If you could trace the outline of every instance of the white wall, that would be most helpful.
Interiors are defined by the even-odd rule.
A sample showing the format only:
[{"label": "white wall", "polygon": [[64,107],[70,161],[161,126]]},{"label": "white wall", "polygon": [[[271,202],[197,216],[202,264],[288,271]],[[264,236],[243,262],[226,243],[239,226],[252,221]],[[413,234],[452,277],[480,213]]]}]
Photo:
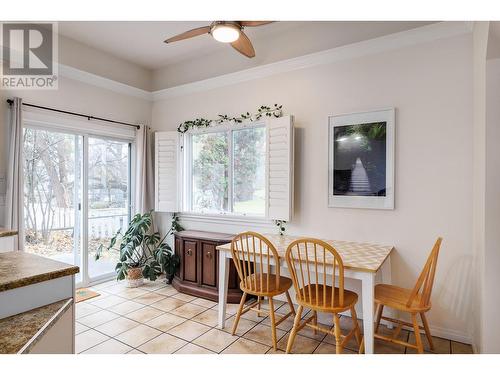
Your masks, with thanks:
[{"label": "white wall", "polygon": [[[200,93],[155,102],[153,106],[153,127],[158,130],[174,130],[180,122],[198,117],[213,117],[220,113],[235,114],[254,109],[263,104],[282,103],[286,113],[295,115],[297,132],[295,175],[295,216],[288,232],[328,238],[345,239],[391,244],[396,247],[392,265],[393,282],[402,286],[412,287],[437,236],[444,236],[433,297],[433,306],[429,318],[435,334],[466,341],[470,339],[471,294],[472,250],[472,66],[472,42],[470,34],[328,65],[309,68]],[[327,128],[327,115],[381,108],[397,107],[396,140],[396,209],[391,211],[327,208]],[[234,231],[234,227],[227,226],[227,231]]]},{"label": "white wall", "polygon": [[500,59],[487,60],[486,67],[486,187],[485,236],[484,293],[483,312],[482,353],[500,353],[500,325],[497,314],[500,310],[500,300],[498,290],[500,282],[500,233],[499,229],[500,225],[500,151],[498,144],[500,137]]}]

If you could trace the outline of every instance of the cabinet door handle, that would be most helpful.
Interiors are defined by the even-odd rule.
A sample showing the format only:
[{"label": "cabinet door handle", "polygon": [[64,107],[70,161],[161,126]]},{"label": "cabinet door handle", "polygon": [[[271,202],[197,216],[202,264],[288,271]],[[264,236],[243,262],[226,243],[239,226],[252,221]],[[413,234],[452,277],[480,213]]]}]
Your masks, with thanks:
[{"label": "cabinet door handle", "polygon": [[186,253],[187,253],[188,256],[191,256],[192,254],[192,250],[190,249],[188,249]]},{"label": "cabinet door handle", "polygon": [[212,259],[212,253],[211,252],[207,252],[207,257],[208,259]]}]

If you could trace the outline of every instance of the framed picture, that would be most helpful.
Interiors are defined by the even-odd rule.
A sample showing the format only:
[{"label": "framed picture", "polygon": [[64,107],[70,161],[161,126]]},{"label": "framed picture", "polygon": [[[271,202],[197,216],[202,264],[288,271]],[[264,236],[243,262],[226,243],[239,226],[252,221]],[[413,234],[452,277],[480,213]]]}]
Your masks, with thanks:
[{"label": "framed picture", "polygon": [[394,209],[394,159],[395,137],[395,109],[391,108],[382,110],[334,116],[329,116],[329,188],[328,199],[329,207],[363,208],[380,209]]}]

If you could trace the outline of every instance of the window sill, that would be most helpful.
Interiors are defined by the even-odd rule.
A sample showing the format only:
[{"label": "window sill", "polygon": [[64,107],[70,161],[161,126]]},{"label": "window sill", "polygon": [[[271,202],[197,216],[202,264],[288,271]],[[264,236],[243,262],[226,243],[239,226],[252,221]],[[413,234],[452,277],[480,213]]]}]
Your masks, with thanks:
[{"label": "window sill", "polygon": [[261,227],[267,229],[274,228],[274,224],[272,220],[264,217],[254,217],[241,215],[221,214],[204,214],[189,212],[182,212],[178,214],[181,220],[182,221],[193,222],[225,224],[228,225],[248,225],[254,227]]}]

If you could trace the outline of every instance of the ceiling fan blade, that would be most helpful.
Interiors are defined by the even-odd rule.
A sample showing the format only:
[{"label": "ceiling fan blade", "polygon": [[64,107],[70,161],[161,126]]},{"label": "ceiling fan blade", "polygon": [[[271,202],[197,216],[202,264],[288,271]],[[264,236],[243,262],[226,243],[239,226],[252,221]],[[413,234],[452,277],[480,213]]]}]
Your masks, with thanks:
[{"label": "ceiling fan blade", "polygon": [[183,33],[179,34],[164,41],[166,43],[170,43],[190,38],[209,33],[211,29],[211,27],[210,26],[206,26],[204,27],[196,28]]},{"label": "ceiling fan blade", "polygon": [[260,26],[275,22],[276,21],[238,21],[238,22],[241,26],[248,27],[253,27]]},{"label": "ceiling fan blade", "polygon": [[236,41],[231,43],[231,46],[239,52],[246,56],[247,57],[251,58],[255,56],[255,51],[250,40],[243,31],[240,31],[240,36]]}]

